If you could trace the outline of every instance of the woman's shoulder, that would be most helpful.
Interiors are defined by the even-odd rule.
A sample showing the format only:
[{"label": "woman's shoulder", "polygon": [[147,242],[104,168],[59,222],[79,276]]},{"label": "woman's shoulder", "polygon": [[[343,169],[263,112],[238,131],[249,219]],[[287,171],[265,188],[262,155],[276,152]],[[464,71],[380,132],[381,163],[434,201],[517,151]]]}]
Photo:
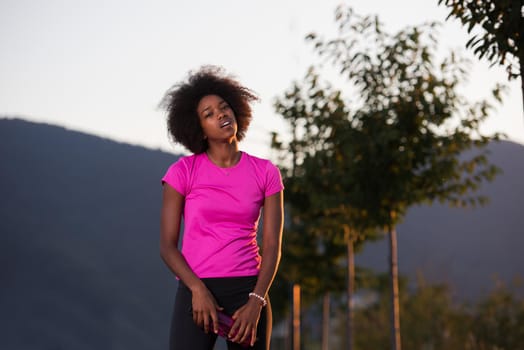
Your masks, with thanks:
[{"label": "woman's shoulder", "polygon": [[252,166],[251,170],[255,170],[252,172],[263,184],[265,197],[271,195],[283,189],[283,186],[281,174],[279,168],[275,165],[268,159],[258,157],[246,153],[246,157],[251,165]]},{"label": "woman's shoulder", "polygon": [[258,168],[264,169],[271,168],[277,168],[272,162],[272,161],[268,159],[255,156],[246,152],[243,152],[244,156],[247,158],[248,162],[254,165]]},{"label": "woman's shoulder", "polygon": [[259,165],[264,165],[269,163],[271,162],[267,159],[256,156],[255,156],[244,151],[242,151],[244,157],[251,163],[253,163]]},{"label": "woman's shoulder", "polygon": [[197,154],[183,155],[179,156],[173,163],[173,164],[177,164],[178,163],[186,165],[189,164],[193,164],[194,162],[201,161],[203,153],[199,154]]},{"label": "woman's shoulder", "polygon": [[271,162],[267,159],[256,156],[244,151],[242,151],[243,155],[248,159],[253,162],[262,163],[264,163]]},{"label": "woman's shoulder", "polygon": [[198,154],[192,154],[188,155],[182,155],[177,158],[170,164],[169,169],[170,171],[183,170],[187,170],[192,168],[198,160],[199,156]]}]

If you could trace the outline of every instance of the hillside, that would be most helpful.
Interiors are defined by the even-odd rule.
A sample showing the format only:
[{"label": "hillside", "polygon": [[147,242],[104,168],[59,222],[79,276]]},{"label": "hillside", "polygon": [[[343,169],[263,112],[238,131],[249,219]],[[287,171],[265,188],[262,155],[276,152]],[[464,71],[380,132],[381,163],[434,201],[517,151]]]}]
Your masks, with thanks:
[{"label": "hillside", "polygon": [[[495,280],[501,280],[507,283],[516,278],[524,279],[524,256],[520,248],[524,246],[524,185],[522,180],[524,175],[524,146],[516,143],[505,141],[489,145],[490,160],[502,170],[502,174],[498,175],[493,182],[484,184],[479,192],[491,198],[487,206],[471,209],[452,208],[439,204],[411,208],[404,222],[397,226],[398,238],[399,272],[414,278],[420,271],[429,281],[449,283],[456,296],[462,299],[477,298],[490,291],[495,285]],[[384,240],[367,245],[356,258],[356,263],[381,271],[387,271],[388,242]]]},{"label": "hillside", "polygon": [[[177,159],[175,155],[120,143],[55,126],[14,119],[0,119],[0,158],[1,162],[0,201],[0,292],[0,326],[3,331],[1,347],[7,349],[163,349],[167,347],[167,338],[175,281],[160,260],[158,250],[159,215],[161,195],[160,179],[169,164]],[[516,276],[524,277],[524,258],[521,252],[524,242],[524,187],[521,181],[524,170],[524,146],[509,141],[490,145],[492,161],[501,167],[504,173],[482,190],[491,197],[491,203],[483,208],[463,210],[438,205],[413,208],[399,228],[399,273],[414,277],[419,270],[431,281],[445,281],[451,284],[457,296],[464,298],[474,298],[493,287],[493,275],[508,280]],[[383,240],[368,246],[356,259],[357,264],[383,271],[387,270],[387,242]]]},{"label": "hillside", "polygon": [[159,216],[161,193],[160,179],[168,165],[176,159],[174,155],[120,143],[54,126],[0,118],[0,157],[2,164],[0,187],[0,257],[3,267],[0,271],[0,326],[3,330],[1,345],[2,349],[162,349],[167,347],[168,327],[175,282],[159,258],[158,248]]}]

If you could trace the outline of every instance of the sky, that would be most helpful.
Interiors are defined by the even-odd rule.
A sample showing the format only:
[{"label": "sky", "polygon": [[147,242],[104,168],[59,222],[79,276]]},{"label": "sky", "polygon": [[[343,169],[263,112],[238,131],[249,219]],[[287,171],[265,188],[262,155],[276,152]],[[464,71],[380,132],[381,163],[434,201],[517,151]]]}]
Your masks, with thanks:
[{"label": "sky", "polygon": [[[377,14],[388,30],[395,31],[407,26],[430,21],[444,22],[440,32],[441,50],[458,49],[472,60],[471,75],[463,93],[472,100],[485,99],[496,82],[507,82],[505,71],[500,67],[489,68],[489,63],[479,61],[463,48],[468,37],[464,29],[455,21],[445,21],[447,9],[437,6],[437,0],[355,1],[313,0],[252,0],[191,1],[171,0],[0,0],[0,117],[15,117],[58,125],[119,141],[175,153],[186,152],[182,147],[171,142],[167,133],[164,112],[157,107],[165,92],[174,84],[186,78],[188,72],[206,64],[220,65],[260,96],[261,101],[254,106],[254,119],[241,149],[261,157],[270,157],[270,131],[285,132],[286,126],[273,109],[274,100],[290,87],[293,81],[300,81],[304,76],[308,66],[319,61],[304,38],[310,32],[328,35],[335,32],[334,11],[342,3],[352,6],[359,15]],[[524,119],[519,79],[507,84],[509,88],[503,105],[483,126],[483,132],[504,132],[510,140],[524,144]]]}]

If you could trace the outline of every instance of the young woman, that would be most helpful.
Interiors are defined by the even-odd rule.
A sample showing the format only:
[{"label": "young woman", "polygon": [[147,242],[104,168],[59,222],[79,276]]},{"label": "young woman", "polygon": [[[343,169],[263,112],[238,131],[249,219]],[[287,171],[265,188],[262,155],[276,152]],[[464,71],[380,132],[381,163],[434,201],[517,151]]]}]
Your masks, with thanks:
[{"label": "young woman", "polygon": [[[170,349],[194,350],[213,349],[219,330],[219,312],[231,316],[234,322],[227,336],[228,349],[244,349],[243,343],[252,349],[269,349],[272,322],[270,304],[267,296],[280,260],[283,219],[283,186],[279,170],[268,160],[255,157],[239,150],[239,142],[244,138],[252,117],[250,102],[258,100],[254,93],[216,67],[205,67],[189,75],[189,79],[172,87],[164,96],[163,105],[167,111],[168,129],[173,139],[186,147],[194,154],[182,157],[171,165],[162,179],[163,191],[160,249],[162,259],[179,280],[171,327]],[[262,207],[263,211],[262,246],[260,252],[257,242],[257,231]],[[181,251],[179,247],[180,231],[182,218],[184,222]]]}]

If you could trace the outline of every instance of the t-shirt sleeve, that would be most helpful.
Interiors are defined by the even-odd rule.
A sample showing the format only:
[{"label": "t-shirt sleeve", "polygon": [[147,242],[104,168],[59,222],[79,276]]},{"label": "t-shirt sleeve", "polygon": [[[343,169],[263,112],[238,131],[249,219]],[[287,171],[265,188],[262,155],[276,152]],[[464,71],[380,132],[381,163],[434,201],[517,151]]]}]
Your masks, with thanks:
[{"label": "t-shirt sleeve", "polygon": [[282,190],[284,187],[280,171],[275,165],[268,161],[266,169],[266,178],[265,197],[268,197]]},{"label": "t-shirt sleeve", "polygon": [[189,171],[187,162],[187,158],[180,158],[177,162],[173,163],[168,169],[165,174],[162,178],[162,184],[166,183],[172,187],[178,192],[186,197],[188,190]]}]

